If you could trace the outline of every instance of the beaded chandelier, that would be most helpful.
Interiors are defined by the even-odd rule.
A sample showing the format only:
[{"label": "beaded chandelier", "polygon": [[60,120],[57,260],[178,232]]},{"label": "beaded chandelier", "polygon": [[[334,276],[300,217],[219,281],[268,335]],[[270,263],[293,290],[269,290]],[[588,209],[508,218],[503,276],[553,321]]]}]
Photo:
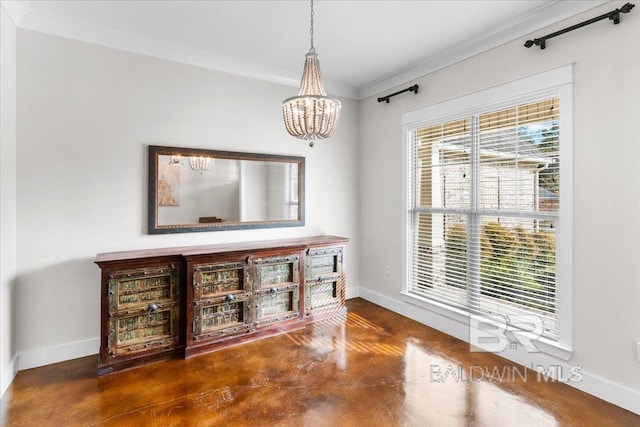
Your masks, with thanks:
[{"label": "beaded chandelier", "polygon": [[283,103],[283,115],[285,126],[289,134],[300,139],[308,140],[312,148],[316,139],[323,139],[332,136],[336,129],[339,119],[341,104],[339,100],[328,97],[323,87],[319,61],[314,47],[313,28],[314,21],[313,0],[311,0],[311,48],[305,56],[305,63],[298,96],[286,99]]}]

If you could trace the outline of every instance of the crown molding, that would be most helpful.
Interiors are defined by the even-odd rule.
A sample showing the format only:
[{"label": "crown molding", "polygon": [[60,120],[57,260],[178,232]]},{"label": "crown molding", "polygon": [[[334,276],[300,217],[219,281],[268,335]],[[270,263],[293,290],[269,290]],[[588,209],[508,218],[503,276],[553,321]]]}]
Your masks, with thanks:
[{"label": "crown molding", "polygon": [[[179,44],[171,43],[81,22],[67,19],[52,15],[33,12],[27,1],[8,1],[2,0],[3,7],[6,2],[12,9],[10,15],[19,28],[44,33],[144,55],[256,79],[293,87],[299,87],[301,74],[296,74],[278,69],[259,65],[251,62],[192,48]],[[341,96],[354,99],[357,94],[357,88],[333,82],[325,82],[325,89],[335,96]]]},{"label": "crown molding", "polygon": [[451,49],[444,51],[380,79],[358,87],[357,99],[362,100],[407,83],[448,66],[499,46],[594,8],[610,2],[610,0],[584,1],[565,1],[557,0],[533,11],[496,29],[492,32]]},{"label": "crown molding", "polygon": [[1,0],[0,4],[5,10],[15,25],[19,27],[22,20],[26,16],[32,13],[34,13],[28,0],[17,1],[19,0]]},{"label": "crown molding", "polygon": [[[34,12],[28,0],[0,0],[1,3],[17,27],[149,56],[284,85],[292,87],[299,87],[300,75],[274,68],[262,66],[257,64],[180,45],[66,19],[56,16]],[[360,100],[376,95],[478,54],[594,8],[610,2],[610,0],[576,1],[557,0],[540,7],[536,10],[508,23],[481,37],[421,60],[410,66],[379,79],[358,87],[341,84],[331,81],[325,81],[325,88],[331,95]]]}]

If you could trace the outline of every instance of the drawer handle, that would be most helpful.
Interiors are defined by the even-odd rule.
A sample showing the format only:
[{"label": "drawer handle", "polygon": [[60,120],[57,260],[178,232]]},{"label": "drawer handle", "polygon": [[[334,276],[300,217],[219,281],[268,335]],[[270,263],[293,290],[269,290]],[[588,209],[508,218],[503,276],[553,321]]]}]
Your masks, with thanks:
[{"label": "drawer handle", "polygon": [[148,316],[150,319],[152,314],[157,314],[158,312],[158,305],[154,303],[150,303],[147,308],[148,310]]},{"label": "drawer handle", "polygon": [[234,301],[235,300],[235,296],[233,294],[229,294],[225,296],[225,301],[228,303],[230,303]]}]

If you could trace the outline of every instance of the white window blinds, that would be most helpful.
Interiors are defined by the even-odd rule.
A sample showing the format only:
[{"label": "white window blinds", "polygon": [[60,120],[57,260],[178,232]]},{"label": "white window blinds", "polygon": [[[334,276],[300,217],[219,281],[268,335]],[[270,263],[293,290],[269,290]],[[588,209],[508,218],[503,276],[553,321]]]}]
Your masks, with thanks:
[{"label": "white window blinds", "polygon": [[556,302],[556,235],[560,198],[560,169],[559,154],[560,104],[558,96],[540,95],[497,108],[473,111],[435,123],[429,123],[410,129],[408,202],[409,210],[408,244],[409,266],[409,292],[467,309],[472,312],[505,315],[536,314],[543,320],[545,336],[557,339],[558,325]]}]

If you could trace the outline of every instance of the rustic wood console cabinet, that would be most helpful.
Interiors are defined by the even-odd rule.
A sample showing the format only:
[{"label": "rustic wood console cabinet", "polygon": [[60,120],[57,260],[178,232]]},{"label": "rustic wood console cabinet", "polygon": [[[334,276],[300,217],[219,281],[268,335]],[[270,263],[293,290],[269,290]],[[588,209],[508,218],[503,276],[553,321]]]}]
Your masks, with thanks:
[{"label": "rustic wood console cabinet", "polygon": [[96,262],[101,269],[101,338],[98,375],[125,369],[176,356],[190,357],[225,347],[302,328],[308,323],[345,314],[344,252],[348,239],[334,236],[316,237],[206,246],[181,247],[97,254]]}]

